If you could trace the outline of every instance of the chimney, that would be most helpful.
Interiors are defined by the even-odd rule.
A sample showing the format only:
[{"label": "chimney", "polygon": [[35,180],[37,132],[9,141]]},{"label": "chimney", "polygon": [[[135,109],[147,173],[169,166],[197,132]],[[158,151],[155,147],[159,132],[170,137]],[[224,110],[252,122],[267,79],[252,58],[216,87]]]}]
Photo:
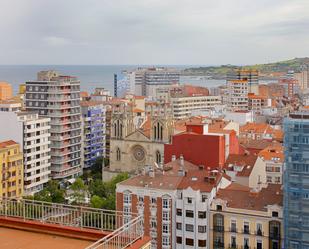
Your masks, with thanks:
[{"label": "chimney", "polygon": [[180,159],[179,157],[180,161],[180,166],[183,167],[184,165],[184,159],[183,155],[180,155]]},{"label": "chimney", "polygon": [[176,156],[174,155],[172,155],[172,161],[175,161],[176,160]]}]

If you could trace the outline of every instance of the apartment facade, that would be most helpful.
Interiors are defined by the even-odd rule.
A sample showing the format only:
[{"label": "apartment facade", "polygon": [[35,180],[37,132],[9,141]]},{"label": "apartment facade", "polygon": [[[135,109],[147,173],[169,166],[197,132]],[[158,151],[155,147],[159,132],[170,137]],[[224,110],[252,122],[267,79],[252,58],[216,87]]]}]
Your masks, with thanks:
[{"label": "apartment facade", "polygon": [[245,80],[240,79],[242,80],[227,80],[227,104],[228,110],[233,111],[248,111],[248,97],[249,89],[248,82],[249,81]]},{"label": "apartment facade", "polygon": [[160,169],[155,169],[151,168],[140,175],[122,182],[117,185],[117,200],[116,202],[117,210],[128,212],[138,212],[144,214],[144,229],[145,234],[151,237],[152,248],[156,249],[179,248],[209,248],[209,211],[210,203],[216,191],[216,187],[225,187],[231,183],[219,173],[214,171],[207,171],[197,166],[186,161],[181,156],[178,160],[174,157],[171,163],[166,164]]},{"label": "apartment facade", "polygon": [[245,188],[235,183],[233,183],[225,189],[220,189],[217,194],[211,205],[210,224],[210,235],[212,242],[210,246],[211,249],[248,249],[252,248],[259,249],[278,249],[285,248],[283,245],[283,210],[282,203],[283,197],[280,185],[270,185],[259,192],[253,192],[249,188]]},{"label": "apartment facade", "polygon": [[227,82],[235,80],[246,81],[248,82],[248,92],[257,95],[259,95],[259,73],[257,70],[253,70],[239,69],[240,70],[235,70],[227,74]]},{"label": "apartment facade", "polygon": [[30,111],[36,111],[41,116],[49,117],[51,119],[50,123],[51,127],[51,174],[54,179],[73,178],[82,174],[81,153],[81,122],[80,99],[80,82],[76,77],[68,76],[62,76],[54,71],[43,71],[38,73],[38,80],[26,82],[26,108]]},{"label": "apartment facade", "polygon": [[83,145],[83,162],[84,168],[88,168],[92,166],[99,157],[105,157],[106,129],[106,109],[102,102],[90,101],[82,101],[81,104],[82,119],[83,135],[82,141]]},{"label": "apartment facade", "polygon": [[284,149],[282,145],[278,143],[273,143],[258,153],[259,157],[266,163],[266,171],[267,183],[280,184],[284,183],[283,182],[283,170],[284,156],[283,149]]},{"label": "apartment facade", "polygon": [[12,140],[8,140],[6,141],[0,142],[0,168],[1,172],[0,177],[0,196],[6,198],[19,198],[23,196],[23,155],[21,150],[19,144]]},{"label": "apartment facade", "polygon": [[[0,140],[13,139],[21,145],[21,150],[23,152],[24,178],[23,176],[24,184],[24,195],[32,195],[37,192],[41,191],[50,178],[50,119],[46,117],[39,117],[37,113],[33,112],[19,111],[21,112],[0,112],[0,120],[6,120],[6,122],[1,122],[0,125],[0,136]],[[8,130],[7,127],[11,127]]]},{"label": "apartment facade", "polygon": [[0,82],[0,100],[7,100],[12,98],[13,96],[13,91],[12,87],[9,83],[5,82]]},{"label": "apartment facade", "polygon": [[309,226],[308,228],[309,220],[309,188],[308,184],[309,180],[309,158],[308,154],[309,148],[309,136],[308,138],[309,130],[309,113],[306,111],[301,112],[291,113],[284,121],[284,130],[285,134],[284,143],[285,162],[284,183],[284,213],[285,235],[285,247],[291,249],[303,249],[309,247]]},{"label": "apartment facade", "polygon": [[201,111],[211,109],[211,108],[222,104],[222,100],[221,96],[208,96],[202,95],[204,96],[198,96],[176,97],[171,97],[171,99],[170,99],[173,112],[173,117],[176,119],[182,119],[193,116],[194,111]]}]

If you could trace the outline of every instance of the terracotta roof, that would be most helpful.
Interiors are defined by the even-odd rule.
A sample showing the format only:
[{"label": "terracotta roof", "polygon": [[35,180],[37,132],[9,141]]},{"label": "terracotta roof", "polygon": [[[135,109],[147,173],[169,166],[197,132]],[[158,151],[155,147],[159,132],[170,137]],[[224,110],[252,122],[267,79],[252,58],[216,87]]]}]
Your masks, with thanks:
[{"label": "terracotta roof", "polygon": [[[161,170],[155,169],[155,175],[156,176],[152,177],[147,174],[135,176],[118,184],[120,185],[140,187],[145,188],[145,187],[150,188],[170,190],[183,189],[190,187],[195,190],[199,190],[203,192],[209,192],[218,182],[222,177],[229,179],[228,177],[220,173],[216,174],[209,172],[204,169],[199,169],[199,167],[185,160],[182,167],[179,159],[168,163],[163,166],[163,171]],[[178,171],[182,168],[186,172],[184,176],[179,175]],[[212,174],[215,176],[211,179],[210,177]]]},{"label": "terracotta roof", "polygon": [[6,141],[0,142],[0,149],[5,148],[9,146],[15,145],[18,144],[18,143],[12,140],[10,140]]},{"label": "terracotta roof", "polygon": [[230,171],[232,171],[234,170],[232,166],[239,166],[243,167],[242,170],[237,172],[237,176],[242,176],[246,177],[250,176],[250,175],[258,157],[259,156],[253,155],[242,155],[230,154],[227,159],[225,163],[225,168]]},{"label": "terracotta roof", "polygon": [[87,107],[99,105],[104,103],[103,102],[97,101],[80,101],[80,105],[83,107]]},{"label": "terracotta roof", "polygon": [[84,98],[89,96],[88,92],[84,91],[83,91],[81,92],[80,93],[80,97]]},{"label": "terracotta roof", "polygon": [[133,111],[135,113],[145,112],[144,111],[144,110],[138,108],[134,108]]},{"label": "terracotta roof", "polygon": [[227,201],[227,207],[232,208],[262,211],[266,211],[266,207],[269,205],[274,205],[276,204],[282,207],[283,203],[283,199],[282,186],[278,184],[269,184],[267,188],[263,188],[260,192],[251,192],[247,189],[240,189],[236,186],[234,188],[235,183],[233,183],[225,189],[221,189],[217,192],[216,199],[221,199]]},{"label": "terracotta roof", "polygon": [[284,148],[281,144],[276,142],[277,143],[273,143],[264,149],[265,150],[260,151],[259,156],[263,158],[265,160],[273,160],[273,158],[278,158],[278,161],[276,162],[283,162],[284,160]]},{"label": "terracotta roof", "polygon": [[264,149],[268,146],[271,145],[272,142],[267,140],[261,140],[249,139],[240,144],[248,149],[256,149],[260,150]]},{"label": "terracotta roof", "polygon": [[133,96],[134,99],[145,99],[147,97],[143,96]]}]

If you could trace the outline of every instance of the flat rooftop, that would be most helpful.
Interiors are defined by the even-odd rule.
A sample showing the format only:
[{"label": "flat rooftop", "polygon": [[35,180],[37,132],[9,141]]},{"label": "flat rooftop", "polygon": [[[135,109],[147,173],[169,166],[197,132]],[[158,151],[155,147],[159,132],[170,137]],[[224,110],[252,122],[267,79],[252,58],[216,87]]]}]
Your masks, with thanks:
[{"label": "flat rooftop", "polygon": [[63,237],[62,236],[46,234],[26,231],[8,228],[0,227],[0,245],[1,249],[43,249],[41,248],[48,249],[83,249],[92,244],[93,242],[89,241],[71,238]]}]

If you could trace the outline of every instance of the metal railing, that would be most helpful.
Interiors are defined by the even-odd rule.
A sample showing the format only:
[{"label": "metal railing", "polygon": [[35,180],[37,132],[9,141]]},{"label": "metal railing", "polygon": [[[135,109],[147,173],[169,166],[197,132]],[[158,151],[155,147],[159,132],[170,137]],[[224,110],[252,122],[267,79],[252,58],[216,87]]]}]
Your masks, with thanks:
[{"label": "metal railing", "polygon": [[97,241],[91,245],[86,248],[87,249],[121,249],[126,248],[131,245],[135,242],[143,237],[143,218],[144,217],[140,216],[126,223],[121,227],[116,230],[105,237]]},{"label": "metal railing", "polygon": [[32,220],[39,221],[43,223],[56,224],[64,226],[95,229],[105,231],[114,231],[122,227],[125,222],[123,221],[129,221],[139,217],[137,214],[131,213],[129,215],[119,211],[100,209],[78,206],[46,202],[23,199],[8,199],[2,198],[0,201],[0,216],[20,218],[24,220]]}]

